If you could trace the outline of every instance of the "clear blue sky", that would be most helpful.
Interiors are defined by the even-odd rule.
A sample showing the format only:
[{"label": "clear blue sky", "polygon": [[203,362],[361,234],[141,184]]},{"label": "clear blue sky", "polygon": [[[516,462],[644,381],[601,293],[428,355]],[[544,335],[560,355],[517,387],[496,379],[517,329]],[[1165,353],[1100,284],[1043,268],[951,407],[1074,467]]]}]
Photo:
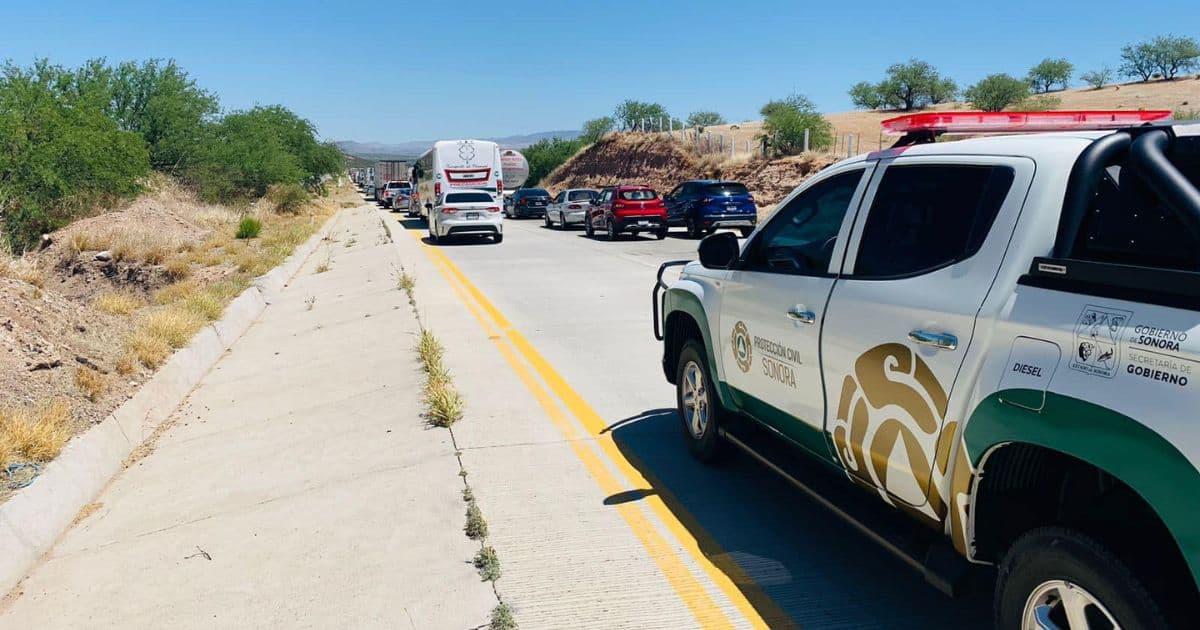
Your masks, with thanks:
[{"label": "clear blue sky", "polygon": [[336,2],[236,0],[106,0],[102,2],[9,0],[0,9],[0,56],[22,64],[42,56],[70,66],[93,56],[111,59],[174,58],[230,109],[280,102],[316,123],[324,138],[387,142],[457,136],[496,136],[578,127],[583,120],[606,114],[623,98],[658,101],[679,118],[696,109],[717,110],[731,120],[753,119],[762,103],[796,91],[808,95],[826,112],[850,109],[846,89],[857,80],[877,80],[889,63],[918,56],[965,85],[993,71],[1019,75],[1045,56],[1066,56],[1081,70],[1116,64],[1122,44],[1167,32],[1200,38],[1200,3],[1195,0],[1111,1],[876,2],[871,1],[585,1],[561,0]]}]

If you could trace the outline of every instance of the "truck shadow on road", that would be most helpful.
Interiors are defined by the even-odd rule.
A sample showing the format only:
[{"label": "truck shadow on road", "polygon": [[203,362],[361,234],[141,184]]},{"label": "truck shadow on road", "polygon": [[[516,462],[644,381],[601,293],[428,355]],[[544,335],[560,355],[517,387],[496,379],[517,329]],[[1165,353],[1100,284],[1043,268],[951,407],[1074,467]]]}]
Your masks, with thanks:
[{"label": "truck shadow on road", "polygon": [[[925,583],[918,574],[751,458],[731,451],[718,466],[705,466],[692,458],[681,435],[680,419],[675,409],[653,409],[612,424],[607,429],[624,456],[646,478],[651,487],[623,492],[607,498],[605,504],[636,502],[654,494],[660,496],[714,564],[733,581],[771,628],[796,625],[808,628],[857,627],[918,628],[933,627],[981,627],[990,625],[990,591],[985,588],[956,599],[949,598]],[[834,472],[814,468],[813,475],[824,475],[818,482],[839,481]]]}]

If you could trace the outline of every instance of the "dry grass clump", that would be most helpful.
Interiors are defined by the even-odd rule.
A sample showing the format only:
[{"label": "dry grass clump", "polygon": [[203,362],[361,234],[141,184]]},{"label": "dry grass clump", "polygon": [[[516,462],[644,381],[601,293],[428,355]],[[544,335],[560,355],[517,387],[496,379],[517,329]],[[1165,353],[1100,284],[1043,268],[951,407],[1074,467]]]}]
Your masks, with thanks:
[{"label": "dry grass clump", "polygon": [[69,245],[71,252],[76,255],[84,252],[97,251],[109,251],[115,261],[137,262],[151,264],[163,264],[173,254],[189,251],[192,246],[176,236],[145,230],[116,229],[105,231],[77,231],[70,236]]},{"label": "dry grass clump", "polygon": [[96,296],[92,303],[94,307],[103,312],[115,315],[129,315],[145,305],[145,301],[140,297],[130,293],[111,291],[107,291]]},{"label": "dry grass clump", "polygon": [[0,277],[6,277],[21,281],[39,288],[44,286],[45,277],[39,266],[30,259],[22,258],[13,258],[0,251]]},{"label": "dry grass clump", "polygon": [[71,435],[71,414],[69,406],[64,401],[53,401],[33,407],[0,409],[0,461],[20,458],[28,461],[39,462],[47,461],[57,456]]},{"label": "dry grass clump", "polygon": [[[161,365],[171,355],[172,347],[162,339],[151,334],[142,328],[133,332],[126,343],[128,353],[127,357],[131,357],[146,367],[153,369]],[[117,370],[127,374],[133,372],[134,367],[130,362],[123,365],[119,361]]]},{"label": "dry grass clump", "polygon": [[80,391],[92,402],[98,401],[105,391],[107,384],[105,377],[97,370],[88,366],[77,366],[75,373],[75,382]]},{"label": "dry grass clump", "polygon": [[186,345],[191,338],[206,322],[205,318],[187,309],[173,306],[150,313],[143,321],[143,329],[150,334],[161,339],[173,348],[180,348]]},{"label": "dry grass clump", "polygon": [[179,304],[174,304],[154,311],[143,317],[138,327],[131,335],[126,343],[127,349],[141,364],[149,368],[157,368],[168,358],[173,351],[186,345],[195,333],[209,321],[200,309],[192,310]]}]

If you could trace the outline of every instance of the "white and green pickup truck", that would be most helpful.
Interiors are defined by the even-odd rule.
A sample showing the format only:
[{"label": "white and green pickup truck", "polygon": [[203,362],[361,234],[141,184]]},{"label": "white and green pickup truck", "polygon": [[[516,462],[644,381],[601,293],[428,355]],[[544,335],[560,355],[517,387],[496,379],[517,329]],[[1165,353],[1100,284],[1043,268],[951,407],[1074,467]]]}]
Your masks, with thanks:
[{"label": "white and green pickup truck", "polygon": [[[707,462],[731,444],[749,452],[950,591],[963,562],[996,567],[995,620],[997,628],[1147,628],[1200,626],[1200,310],[1200,125],[1169,125],[1169,112],[980,113],[950,112],[900,117],[884,126],[907,134],[894,148],[839,162],[803,183],[742,244],[730,233],[709,236],[675,282],[659,282],[654,295],[656,333],[664,342],[664,374],[676,387],[684,433],[693,453]],[[931,534],[923,547],[898,539],[853,508],[864,491]],[[789,461],[807,458],[823,462],[850,482],[814,492],[802,474],[789,474]],[[939,134],[1028,131],[1055,130],[936,143]]]}]

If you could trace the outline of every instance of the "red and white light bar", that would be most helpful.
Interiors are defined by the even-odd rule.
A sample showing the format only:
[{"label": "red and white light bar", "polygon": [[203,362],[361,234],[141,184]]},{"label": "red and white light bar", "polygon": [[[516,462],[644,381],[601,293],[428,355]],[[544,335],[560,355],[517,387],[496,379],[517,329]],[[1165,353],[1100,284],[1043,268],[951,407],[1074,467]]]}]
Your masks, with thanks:
[{"label": "red and white light bar", "polygon": [[900,116],[884,120],[881,124],[884,131],[890,134],[900,134],[918,131],[957,134],[1007,133],[1094,130],[1104,130],[1122,128],[1154,122],[1166,122],[1171,120],[1172,114],[1171,110],[1097,110],[1081,111],[1000,112],[928,112]]}]

